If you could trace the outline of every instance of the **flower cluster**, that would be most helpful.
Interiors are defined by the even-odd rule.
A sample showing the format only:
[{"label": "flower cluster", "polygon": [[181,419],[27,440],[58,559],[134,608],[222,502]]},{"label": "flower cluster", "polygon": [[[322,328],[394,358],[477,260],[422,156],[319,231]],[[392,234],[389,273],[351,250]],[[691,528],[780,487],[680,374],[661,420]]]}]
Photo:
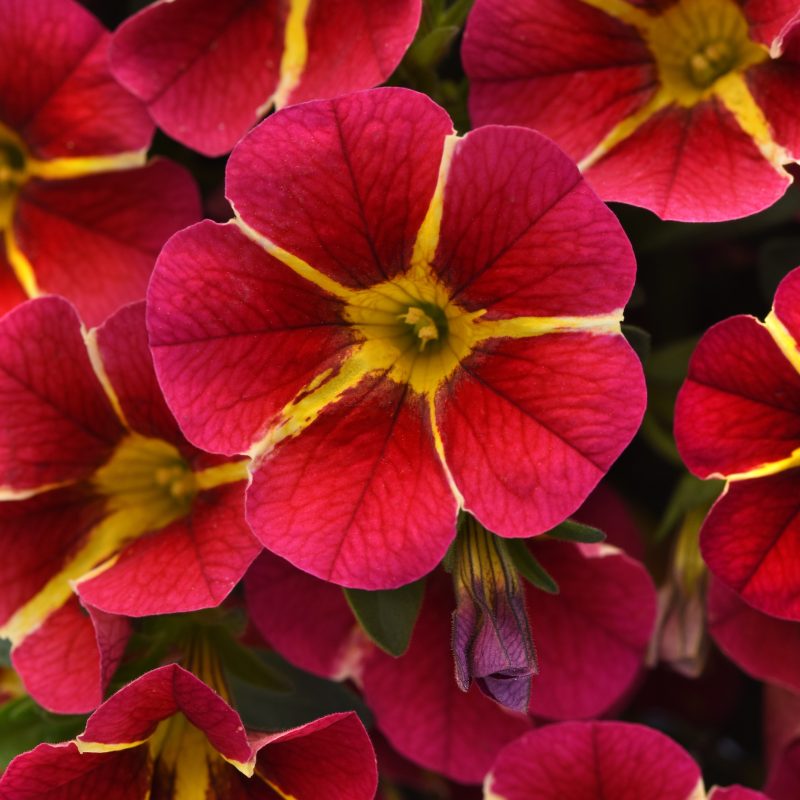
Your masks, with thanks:
[{"label": "flower cluster", "polygon": [[[0,800],[245,800],[594,799],[797,800],[800,782],[800,270],[796,254],[774,266],[773,230],[800,252],[791,165],[800,150],[800,6],[796,0],[528,0],[159,0],[105,5],[87,0],[0,0]],[[765,747],[752,745],[752,702],[742,712],[747,737],[721,730],[735,714],[731,681],[763,681]],[[731,312],[754,291],[736,282],[754,261],[763,292],[778,288],[766,321]],[[671,225],[606,201],[642,206],[667,221],[730,221],[726,227]],[[697,300],[706,281],[733,288],[712,311]],[[724,749],[702,752],[724,736],[744,766],[719,767]],[[671,341],[717,322],[699,340]],[[623,322],[627,304],[642,329]]]}]

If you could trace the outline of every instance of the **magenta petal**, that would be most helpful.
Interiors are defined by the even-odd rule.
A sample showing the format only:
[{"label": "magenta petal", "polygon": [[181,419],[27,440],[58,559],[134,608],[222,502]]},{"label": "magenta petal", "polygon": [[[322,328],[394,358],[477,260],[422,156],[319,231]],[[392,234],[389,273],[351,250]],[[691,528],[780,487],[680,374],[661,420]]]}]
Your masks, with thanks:
[{"label": "magenta petal", "polygon": [[631,247],[615,216],[603,205],[569,159],[552,142],[534,131],[489,126],[469,133],[456,147],[446,182],[441,235],[433,269],[453,288],[453,300],[472,309],[487,308],[487,319],[512,316],[587,316],[617,312],[628,300],[635,278],[635,261]]},{"label": "magenta petal", "polygon": [[61,744],[41,744],[34,749],[15,758],[0,779],[0,799],[5,800],[91,800],[104,797],[120,800],[146,800],[149,795],[151,780],[147,747],[139,747],[112,754],[102,753],[80,753],[73,742]]},{"label": "magenta petal", "polygon": [[73,302],[87,325],[99,324],[123,305],[144,299],[147,284],[160,248],[174,232],[196,221],[200,215],[198,191],[191,176],[182,166],[165,160],[154,160],[145,167],[118,172],[97,174],[69,180],[30,180],[21,190],[14,227],[19,247],[32,265],[41,291],[61,294]]},{"label": "magenta petal", "polygon": [[342,303],[297,275],[244,236],[236,227],[204,221],[172,237],[160,254],[148,292],[147,323],[154,361],[167,401],[176,414],[188,439],[206,449],[231,455],[246,451],[258,440],[284,407],[322,371],[339,366],[353,338],[341,322]]},{"label": "magenta petal", "polygon": [[636,432],[644,410],[645,392],[640,362],[622,337],[569,332],[516,340],[504,340],[478,351],[463,362],[456,376],[437,393],[437,415],[447,461],[467,508],[491,531],[502,536],[530,536],[552,528],[578,508]]},{"label": "magenta petal", "polygon": [[81,324],[73,307],[60,298],[51,297],[31,301],[12,311],[0,321],[0,398],[2,402],[4,423],[0,428],[0,486],[23,490],[87,477],[108,458],[124,431],[92,369],[81,333]]},{"label": "magenta petal", "polygon": [[790,334],[796,343],[800,343],[800,267],[791,271],[780,283],[776,291],[773,305],[774,313]]},{"label": "magenta petal", "polygon": [[764,694],[764,732],[766,756],[768,767],[768,778],[764,788],[771,800],[795,800],[800,782],[800,695],[767,683]]},{"label": "magenta petal", "polygon": [[621,800],[691,800],[693,791],[702,786],[699,768],[683,749],[662,733],[641,725],[613,722],[571,722],[548,726],[528,733],[502,750],[487,779],[492,795],[508,800],[596,800],[602,797]]},{"label": "magenta petal", "polygon": [[124,22],[114,36],[111,53],[111,65],[116,78],[145,103],[156,123],[173,138],[208,155],[220,155],[229,151],[239,139],[260,117],[260,108],[265,105],[277,87],[287,5],[276,0],[179,0],[178,2],[154,3]]},{"label": "magenta petal", "polygon": [[532,552],[559,584],[560,594],[552,595],[530,588],[527,594],[528,612],[539,657],[539,674],[533,683],[530,710],[533,715],[551,719],[599,717],[628,692],[644,668],[645,657],[656,619],[656,592],[653,582],[644,566],[620,551],[605,545],[575,545],[568,543],[538,540],[531,543]]},{"label": "magenta petal", "polygon": [[247,497],[247,519],[259,540],[270,550],[315,576],[346,586],[369,589],[392,588],[408,583],[429,572],[441,560],[455,533],[457,505],[434,447],[424,397],[412,395],[407,387],[378,377],[368,377],[334,404],[325,408],[316,420],[297,437],[284,439],[255,469]]},{"label": "magenta petal", "polygon": [[216,607],[233,589],[261,549],[243,518],[245,481],[240,482],[201,492],[194,499],[190,513],[161,530],[138,539],[126,547],[111,567],[100,572],[97,576],[79,583],[78,590],[83,601],[111,613],[138,617]]},{"label": "magenta petal", "polygon": [[713,787],[708,796],[708,800],[771,800],[766,795],[758,791],[739,786],[734,786],[725,788]]},{"label": "magenta petal", "polygon": [[409,650],[400,660],[378,652],[365,666],[363,678],[365,696],[380,729],[399,752],[414,762],[460,782],[480,783],[500,748],[531,727],[527,717],[506,711],[473,687],[468,694],[461,691],[453,679],[452,655],[449,646],[450,632],[449,613],[454,602],[444,576],[436,574],[429,579],[422,611],[416,625]]},{"label": "magenta petal", "polygon": [[358,626],[340,587],[318,579],[296,568],[268,551],[263,551],[248,570],[245,581],[248,614],[252,622],[264,639],[292,664],[323,677],[340,678],[356,665],[350,663],[351,647],[362,640],[357,634]]},{"label": "magenta petal", "polygon": [[28,692],[39,704],[52,711],[63,714],[84,713],[97,707],[102,701],[104,690],[121,659],[131,631],[128,621],[90,608],[88,616],[81,608],[76,597],[46,618],[42,625],[12,650],[13,664],[23,681]]},{"label": "magenta petal", "polygon": [[714,325],[702,338],[692,357],[687,378],[678,396],[675,412],[675,431],[676,443],[687,466],[700,477],[722,476],[749,471],[767,463],[784,459],[800,446],[800,376],[781,352],[767,329],[753,317],[735,316]]},{"label": "magenta petal", "polygon": [[436,185],[445,137],[452,132],[452,124],[446,113],[425,96],[402,88],[387,88],[347,95],[330,101],[312,102],[284,109],[265,120],[237,145],[228,162],[226,193],[239,216],[256,231],[335,280],[352,287],[370,286],[407,270],[414,243]]},{"label": "magenta petal", "polygon": [[257,775],[262,776],[282,792],[281,797],[314,798],[329,800],[373,800],[377,787],[377,768],[374,750],[362,723],[353,711],[329,715],[290,730],[254,738],[253,745],[258,752],[256,764]]},{"label": "magenta petal", "polygon": [[712,508],[703,525],[700,542],[703,557],[712,572],[753,607],[767,614],[800,622],[800,597],[796,588],[800,585],[800,469],[795,468],[766,477],[729,483],[725,492]]}]

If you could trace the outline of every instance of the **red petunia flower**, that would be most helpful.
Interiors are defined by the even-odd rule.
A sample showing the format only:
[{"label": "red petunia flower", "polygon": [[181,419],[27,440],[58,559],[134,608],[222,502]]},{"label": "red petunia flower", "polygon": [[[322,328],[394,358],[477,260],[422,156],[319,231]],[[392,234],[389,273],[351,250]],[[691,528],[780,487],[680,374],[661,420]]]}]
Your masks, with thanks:
[{"label": "red petunia flower", "polygon": [[701,478],[727,478],[726,488],[707,516],[701,531],[701,549],[710,571],[754,608],[776,617],[800,621],[800,512],[800,317],[800,269],[795,269],[779,284],[772,310],[764,324],[749,316],[736,316],[714,325],[702,338],[690,362],[689,371],[676,403],[675,430],[677,445],[687,466]]},{"label": "red petunia flower", "polygon": [[117,79],[145,103],[154,121],[173,138],[208,155],[224,155],[271,108],[333,96],[379,84],[391,75],[413,38],[420,18],[421,0],[245,0],[159,0],[125,22],[115,34],[111,52],[111,66]]},{"label": "red petunia flower", "polygon": [[[124,308],[100,327],[85,333],[72,306],[56,297],[29,301],[0,320],[0,407],[4,421],[0,433],[0,635],[13,641],[12,658],[30,693],[42,704],[58,711],[83,711],[95,707],[128,639],[127,621],[116,615],[139,616],[217,606],[231,590],[260,549],[244,521],[245,462],[209,456],[189,445],[178,431],[157,386],[146,339],[143,303]],[[91,615],[83,614],[73,589]]]},{"label": "red petunia flower", "polygon": [[550,529],[576,509],[634,435],[643,412],[645,394],[640,363],[620,333],[620,319],[634,279],[633,253],[617,222],[553,143],[530,131],[490,127],[456,138],[447,114],[422,95],[402,89],[380,89],[285,109],[266,120],[239,144],[228,163],[227,191],[238,217],[227,226],[204,222],[176,235],[162,251],[149,293],[148,323],[156,367],[168,401],[189,440],[209,451],[254,457],[246,514],[255,534],[267,547],[315,576],[362,589],[400,586],[428,572],[440,561],[455,534],[457,510],[463,507],[500,536],[525,537]]},{"label": "red petunia flower", "polygon": [[599,800],[612,797],[616,800],[713,800],[769,800],[763,793],[741,787],[714,788],[706,795],[699,767],[683,749],[664,734],[642,725],[616,722],[570,722],[550,726],[528,733],[502,750],[485,782],[485,800],[564,800]]},{"label": "red petunia flower", "polygon": [[[500,748],[532,725],[526,717],[506,711],[473,686],[467,693],[459,689],[453,675],[453,652],[450,645],[456,599],[444,573],[429,575],[425,598],[407,653],[396,659],[368,643],[358,627],[341,591],[292,567],[267,551],[256,560],[245,578],[249,616],[268,643],[295,665],[329,678],[353,678],[360,686],[381,730],[397,750],[414,762],[462,782],[479,783]],[[526,586],[525,603],[541,668],[532,683],[528,713],[539,720],[597,716],[608,712],[626,696],[641,673],[655,617],[655,589],[644,566],[608,545],[585,545],[539,540],[531,543],[532,552],[559,584],[560,593],[552,596]],[[279,603],[283,613],[273,613]]]},{"label": "red petunia flower", "polygon": [[126,303],[142,299],[158,251],[170,234],[200,218],[199,197],[192,178],[181,166],[159,159],[145,166],[146,150],[154,129],[143,106],[113,80],[107,63],[110,35],[93,16],[72,0],[5,0],[0,6],[0,235],[0,311],[6,311],[27,298],[52,292],[70,298],[88,324],[97,324]]},{"label": "red petunia flower", "polygon": [[364,727],[353,712],[332,714],[290,730],[270,734],[247,733],[238,714],[213,689],[175,663],[148,672],[113,695],[92,714],[83,733],[70,743],[42,744],[12,761],[0,780],[1,800],[44,800],[55,797],[90,800],[105,796],[120,800],[145,800],[150,797],[167,798],[190,797],[228,800],[296,798],[324,798],[328,800],[372,800],[377,786],[375,755]]},{"label": "red petunia flower", "polygon": [[792,179],[782,165],[800,158],[800,122],[791,110],[800,104],[800,14],[796,0],[525,0],[477,0],[467,25],[463,47],[464,67],[470,79],[470,110],[475,124],[499,123],[531,126],[553,138],[578,163],[602,198],[642,206],[665,218],[692,221],[711,221],[742,217],[767,207],[781,196]]}]

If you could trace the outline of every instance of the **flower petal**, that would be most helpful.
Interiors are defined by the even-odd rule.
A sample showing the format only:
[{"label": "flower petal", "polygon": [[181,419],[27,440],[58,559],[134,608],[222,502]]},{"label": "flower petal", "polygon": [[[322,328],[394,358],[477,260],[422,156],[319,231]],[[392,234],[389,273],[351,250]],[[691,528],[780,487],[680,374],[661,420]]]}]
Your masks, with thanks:
[{"label": "flower petal", "polygon": [[741,600],[736,593],[725,587],[721,582],[713,580],[708,595],[708,610],[709,630],[719,648],[744,671],[760,680],[779,685],[800,693],[800,626],[796,622],[780,619],[761,613]]},{"label": "flower petal", "polygon": [[323,677],[339,679],[349,666],[347,662],[350,655],[349,643],[358,626],[339,586],[317,579],[267,551],[263,551],[247,572],[245,582],[248,616],[263,638],[292,664]]},{"label": "flower petal", "polygon": [[751,36],[769,47],[773,47],[780,35],[788,29],[792,23],[797,21],[800,14],[795,0],[746,0],[742,4],[744,13],[751,25],[750,32]]},{"label": "flower petal", "polygon": [[652,580],[643,565],[608,545],[583,545],[537,540],[530,545],[536,557],[559,584],[560,594],[551,595],[529,588],[527,594],[528,613],[537,647],[540,669],[532,688],[530,711],[535,716],[553,719],[588,718],[602,715],[629,690],[644,667],[644,660],[656,618],[656,593]]},{"label": "flower petal", "polygon": [[111,64],[115,77],[129,90],[144,102],[156,123],[168,134],[182,143],[207,155],[220,155],[229,151],[243,134],[260,118],[260,108],[266,104],[277,86],[287,5],[276,0],[237,0],[221,3],[211,0],[182,0],[150,5],[123,23],[114,36],[111,52]]},{"label": "flower petal", "polygon": [[2,248],[0,248],[0,317],[28,299],[5,255]]},{"label": "flower petal", "polygon": [[81,608],[77,598],[73,597],[68,603],[49,616],[39,628],[23,640],[12,652],[13,664],[23,681],[28,692],[39,704],[52,711],[63,714],[87,712],[95,708],[102,702],[104,691],[122,656],[131,631],[127,620],[90,609],[88,616]]},{"label": "flower petal", "polygon": [[513,4],[497,0],[478,0],[470,14],[464,38],[463,53],[465,70],[470,79],[469,111],[476,126],[492,123],[522,125],[536,129],[555,140],[576,162],[588,154],[616,124],[645,104],[654,91],[656,79],[653,58],[637,30],[579,0],[519,0]]},{"label": "flower petal", "polygon": [[106,62],[110,37],[99,22],[78,3],[67,0],[6,0],[0,9],[0,102],[2,121],[20,135],[35,156],[44,159],[120,153],[147,148],[154,128],[143,107],[114,81]]},{"label": "flower petal", "polygon": [[92,369],[81,333],[80,322],[72,306],[60,298],[43,298],[28,303],[11,312],[0,321],[0,398],[2,402],[4,423],[0,428],[0,486],[17,490],[33,489],[48,485],[87,477],[108,458],[124,431]]},{"label": "flower petal", "polygon": [[[783,195],[791,179],[785,172],[777,170],[762,154],[749,135],[742,130],[731,113],[715,97],[688,109],[671,106],[657,113],[587,170],[587,179],[604,200],[625,202],[651,209],[661,218],[695,222],[709,222],[739,218],[755,213],[771,205]],[[748,174],[748,181],[744,185],[739,177]]]},{"label": "flower petal", "polygon": [[60,181],[31,181],[21,190],[14,230],[19,247],[31,263],[41,290],[61,294],[73,301],[87,325],[98,324],[122,305],[144,298],[148,280],[160,248],[175,231],[197,220],[200,215],[199,197],[192,178],[182,166],[163,160],[157,160],[142,168]]},{"label": "flower petal", "polygon": [[320,373],[338,367],[352,337],[341,321],[341,303],[294,273],[240,233],[236,227],[204,221],[174,236],[160,254],[149,290],[147,320],[154,361],[165,396],[189,439],[202,448],[231,455],[249,450],[281,410]]},{"label": "flower petal", "polygon": [[546,335],[520,340],[503,340],[474,354],[436,396],[437,417],[448,465],[464,498],[465,506],[490,530],[502,536],[529,536],[548,530],[568,517],[582,502],[636,432],[644,410],[645,392],[639,361],[622,337],[572,333]]},{"label": "flower petal", "polygon": [[441,231],[434,269],[452,289],[452,300],[471,309],[488,308],[487,319],[514,316],[589,316],[619,311],[628,300],[636,274],[633,251],[617,220],[585,183],[572,162],[551,142],[534,131],[489,126],[472,132],[456,145],[446,181]]},{"label": "flower petal", "polygon": [[699,768],[683,749],[662,733],[644,726],[617,722],[569,722],[545,727],[528,733],[504,749],[498,757],[487,780],[487,797],[505,800],[554,800],[607,797],[622,800],[701,800],[705,795]]},{"label": "flower petal", "polygon": [[774,313],[793,339],[797,350],[800,340],[800,267],[790,272],[780,283],[776,291],[773,305]]},{"label": "flower petal", "polygon": [[212,490],[199,492],[193,502],[190,514],[161,530],[145,536],[128,545],[110,567],[79,583],[78,588],[82,601],[110,613],[140,616],[188,611],[218,606],[239,581],[261,548],[250,532],[243,515],[245,482],[239,482]]},{"label": "flower petal", "polygon": [[467,694],[459,690],[453,678],[452,654],[449,647],[450,631],[450,612],[455,602],[443,575],[437,573],[429,579],[424,603],[407,653],[399,660],[379,652],[366,664],[363,678],[365,696],[381,730],[399,752],[416,763],[463,783],[478,783],[482,779],[500,748],[531,727],[526,716],[508,712],[481,693],[475,685]]},{"label": "flower petal", "polygon": [[701,548],[704,559],[713,573],[752,606],[762,612],[785,619],[800,620],[800,597],[796,588],[800,585],[800,469],[790,469],[777,474],[750,480],[730,482],[725,492],[712,508],[701,529]]},{"label": "flower petal", "polygon": [[446,113],[425,96],[402,88],[385,88],[287,108],[271,116],[249,134],[233,151],[227,166],[227,196],[245,223],[272,242],[345,286],[364,287],[376,284],[407,269],[418,232],[436,186],[445,137],[452,132],[452,124]]},{"label": "flower petal", "polygon": [[752,317],[736,316],[716,324],[702,338],[691,359],[687,378],[678,396],[675,413],[675,437],[682,457],[689,468],[701,477],[743,473],[786,458],[800,445],[800,377],[782,353],[766,328]]},{"label": "flower petal", "polygon": [[435,451],[424,399],[383,378],[365,378],[333,405],[326,407],[315,421],[297,436],[280,442],[255,471],[247,499],[247,518],[256,535],[266,547],[312,575],[347,586],[369,589],[394,588],[426,575],[442,558],[455,533],[456,502]]}]

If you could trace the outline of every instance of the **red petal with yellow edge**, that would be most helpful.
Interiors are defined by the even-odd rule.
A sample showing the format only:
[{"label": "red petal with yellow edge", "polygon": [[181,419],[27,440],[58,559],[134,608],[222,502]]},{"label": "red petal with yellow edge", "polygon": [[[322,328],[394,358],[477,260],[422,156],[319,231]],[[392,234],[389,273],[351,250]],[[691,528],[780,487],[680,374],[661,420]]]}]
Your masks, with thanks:
[{"label": "red petal with yellow edge", "polygon": [[45,492],[24,500],[0,503],[0,624],[5,623],[14,612],[37,594],[60,571],[71,556],[81,547],[89,533],[105,516],[104,501],[98,498],[92,498],[83,487],[68,487]]},{"label": "red petal with yellow edge", "polygon": [[717,580],[712,580],[708,597],[708,610],[709,630],[718,647],[743,670],[755,678],[800,692],[800,624],[763,614],[744,602],[733,592]]},{"label": "red petal with yellow edge", "polygon": [[6,258],[3,248],[0,248],[0,317],[21,303],[28,299]]},{"label": "red petal with yellow edge", "polygon": [[266,431],[282,409],[321,372],[338,367],[352,338],[341,319],[342,304],[293,272],[250,241],[236,227],[205,221],[173,237],[160,254],[148,294],[147,321],[155,365],[168,403],[180,419],[184,433],[198,446],[230,455],[248,450]]},{"label": "red petal with yellow edge", "polygon": [[451,289],[454,301],[471,309],[488,308],[486,317],[591,315],[609,313],[622,308],[630,296],[635,276],[634,253],[618,221],[582,179],[575,166],[553,143],[534,131],[489,126],[472,132],[457,144],[447,177],[441,233],[434,269]]},{"label": "red petal with yellow edge", "polygon": [[12,650],[13,665],[22,679],[27,691],[39,704],[52,711],[64,714],[89,712],[102,702],[104,691],[121,659],[131,631],[127,620],[90,609],[88,614],[81,608],[77,598],[73,597],[69,602],[47,617],[41,626]]},{"label": "red petal with yellow edge", "polygon": [[747,81],[756,102],[762,110],[771,127],[776,141],[788,151],[792,159],[800,160],[800,119],[790,110],[800,105],[800,10],[794,2],[798,17],[798,23],[787,36],[785,43],[785,52],[780,59],[767,61],[750,69],[746,74]]},{"label": "red petal with yellow edge", "polygon": [[94,800],[105,797],[121,800],[148,800],[151,782],[148,748],[140,747],[111,754],[80,753],[73,742],[61,744],[41,744],[34,749],[15,758],[0,779],[0,800]]},{"label": "red petal with yellow edge", "polygon": [[[689,109],[669,107],[656,114],[586,171],[586,176],[592,186],[605,201],[619,201],[648,208],[662,218],[692,222],[712,222],[748,216],[770,206],[783,195],[791,180],[789,176],[776,170],[763,156],[750,137],[718,100],[713,98]],[[745,174],[749,177],[745,183],[740,178]]]},{"label": "red petal with yellow edge", "polygon": [[203,731],[212,746],[225,758],[242,763],[248,762],[253,754],[239,716],[220,696],[194,675],[176,664],[169,664],[146,673],[119,690],[97,709],[87,722],[85,730],[78,738],[79,742],[106,745],[137,743],[145,739],[153,733],[159,722],[179,712],[183,713],[192,725]]},{"label": "red petal with yellow edge", "polygon": [[0,400],[3,410],[3,424],[0,428],[0,485],[17,490],[32,489],[50,484],[86,478],[109,457],[124,431],[92,370],[81,333],[80,322],[72,306],[61,298],[43,298],[22,305],[0,320]]},{"label": "red petal with yellow edge", "polygon": [[260,777],[278,789],[281,797],[314,798],[329,800],[373,800],[377,787],[377,768],[374,750],[362,723],[353,711],[329,715],[293,729],[253,738],[251,743],[258,752],[255,781]]},{"label": "red petal with yellow edge", "polygon": [[425,400],[404,387],[382,378],[366,378],[355,388],[348,390],[336,404],[327,406],[315,421],[298,436],[279,443],[255,472],[247,499],[247,518],[256,536],[270,550],[315,576],[346,586],[368,589],[395,588],[425,575],[441,560],[455,533],[456,502],[434,449]]},{"label": "red petal with yellow edge", "polygon": [[111,613],[137,617],[215,607],[229,594],[262,548],[253,537],[244,519],[244,480],[234,484],[201,492],[195,497],[189,515],[156,532],[149,533],[128,545],[111,567],[101,572],[95,577],[79,583],[77,589],[84,602]]},{"label": "red petal with yellow edge", "polygon": [[496,0],[477,0],[468,20],[462,51],[465,70],[470,80],[469,110],[475,126],[492,123],[520,125],[534,128],[551,137],[576,161],[587,155],[616,124],[645,104],[656,88],[656,70],[653,58],[638,31],[580,0],[519,0],[513,3]]},{"label": "red petal with yellow edge", "polygon": [[277,86],[282,49],[287,3],[276,0],[234,0],[222,3],[212,0],[179,0],[174,2],[152,4],[123,23],[114,36],[111,51],[111,65],[116,78],[145,103],[155,122],[168,134],[184,144],[208,155],[220,155],[229,151],[239,139],[260,117],[260,108],[266,104]]},{"label": "red petal with yellow edge", "polygon": [[698,800],[702,795],[692,793],[702,788],[700,769],[688,753],[666,735],[643,725],[618,722],[568,722],[544,727],[528,733],[504,749],[497,758],[487,779],[491,796],[509,800],[561,800],[593,800],[604,797],[620,800]]},{"label": "red petal with yellow edge", "polygon": [[385,81],[394,70],[414,37],[420,18],[421,0],[383,0],[379,3],[369,0],[315,0],[310,6],[306,22],[308,41],[308,56],[298,85],[287,99],[289,104],[324,98],[372,87]]},{"label": "red petal with yellow edge", "polygon": [[773,306],[775,314],[794,340],[796,348],[800,346],[800,267],[793,270],[781,281],[776,291]]},{"label": "red petal with yellow edge", "polygon": [[766,477],[729,483],[726,491],[712,508],[701,530],[701,551],[710,570],[754,608],[772,616],[800,621],[800,599],[797,588],[800,584],[800,469],[791,469]]},{"label": "red petal with yellow edge", "polygon": [[608,545],[575,545],[570,543],[537,540],[531,543],[532,552],[559,584],[560,594],[552,595],[527,587],[527,608],[539,660],[539,674],[533,681],[529,711],[535,716],[553,719],[590,718],[604,714],[631,689],[644,667],[644,660],[656,618],[656,594],[653,582],[643,565]]},{"label": "red petal with yellow edge", "polygon": [[453,657],[450,648],[451,623],[450,614],[456,603],[444,574],[436,573],[429,578],[424,603],[407,653],[398,660],[378,651],[366,665],[363,680],[365,697],[380,729],[397,751],[414,762],[463,783],[480,783],[500,749],[530,728],[531,722],[526,716],[509,712],[488,698],[474,685],[467,694],[458,689],[453,676]]},{"label": "red petal with yellow edge", "polygon": [[678,395],[675,412],[675,435],[678,448],[688,468],[701,477],[747,472],[764,464],[785,459],[800,445],[800,377],[782,353],[766,328],[752,317],[736,316],[716,324],[703,336],[691,359],[687,378]]},{"label": "red petal with yellow edge", "polygon": [[110,37],[99,22],[77,3],[70,0],[4,0],[0,13],[0,121],[17,132],[34,155],[42,159],[111,154],[145,148],[151,139],[153,127],[142,105],[118,85],[111,75],[107,62]]},{"label": "red petal with yellow edge", "polygon": [[744,0],[741,5],[745,15],[750,23],[750,36],[768,46],[773,46],[782,33],[786,32],[792,23],[800,19],[800,12],[796,0]]},{"label": "red petal with yellow edge", "polygon": [[187,444],[166,404],[155,374],[145,324],[145,303],[141,302],[125,307],[111,317],[96,330],[98,350],[106,374],[126,420],[131,429],[144,436],[163,439],[184,450],[192,450]]},{"label": "red petal with yellow edge", "polygon": [[245,583],[248,613],[252,622],[264,639],[292,664],[323,677],[339,677],[348,666],[356,666],[347,663],[351,654],[347,646],[358,626],[340,587],[319,579],[299,570],[274,554],[264,551],[258,557],[247,572]]},{"label": "red petal with yellow edge", "polygon": [[562,521],[580,505],[632,438],[641,420],[645,403],[645,388],[639,361],[622,337],[577,333],[544,335],[522,340],[502,340],[475,351],[451,380],[437,393],[436,406],[446,459],[467,508],[491,531],[503,536],[529,536],[546,531]]},{"label": "red petal with yellow edge", "polygon": [[446,112],[424,95],[401,88],[385,88],[283,109],[263,122],[238,144],[228,161],[226,194],[242,219],[256,231],[334,280],[351,287],[367,287],[407,270],[414,243],[435,188],[446,134],[452,133],[452,124]]},{"label": "red petal with yellow edge", "polygon": [[22,188],[14,224],[14,231],[20,248],[33,267],[41,291],[61,294],[75,303],[86,325],[98,324],[123,305],[144,298],[148,280],[161,246],[176,231],[196,221],[200,216],[199,196],[193,179],[183,167],[165,160],[157,160],[142,168],[60,181],[31,181]]}]

